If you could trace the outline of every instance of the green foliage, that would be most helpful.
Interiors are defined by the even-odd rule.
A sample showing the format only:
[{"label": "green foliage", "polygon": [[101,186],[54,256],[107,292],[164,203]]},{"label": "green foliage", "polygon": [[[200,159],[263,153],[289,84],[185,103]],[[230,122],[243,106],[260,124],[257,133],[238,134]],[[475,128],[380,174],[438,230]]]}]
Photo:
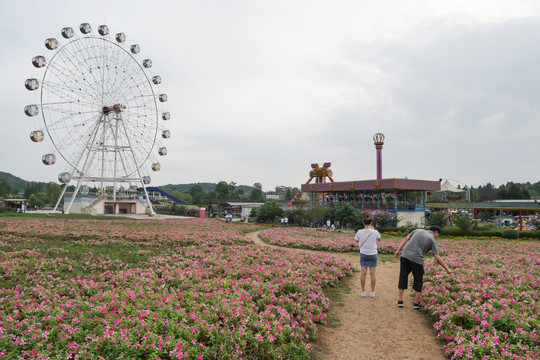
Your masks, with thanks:
[{"label": "green foliage", "polygon": [[345,224],[349,223],[353,228],[362,222],[362,218],[359,211],[350,204],[346,202],[343,206],[339,207],[335,210],[335,215],[334,219],[341,222]]},{"label": "green foliage", "polygon": [[28,200],[28,204],[30,208],[36,208],[40,209],[44,207],[47,203],[48,199],[49,198],[47,193],[45,193],[41,192],[36,194],[32,193],[29,197]]},{"label": "green foliage", "polygon": [[216,185],[215,190],[215,191],[217,194],[218,199],[226,199],[230,191],[230,186],[225,181],[221,181]]},{"label": "green foliage", "polygon": [[312,221],[319,222],[326,217],[327,213],[327,208],[326,208],[322,206],[314,206],[306,211],[306,220],[310,222]]},{"label": "green foliage", "polygon": [[258,220],[267,223],[273,223],[275,219],[283,215],[283,211],[279,202],[274,200],[267,202],[257,209],[257,212],[256,212]]},{"label": "green foliage", "polygon": [[199,216],[200,212],[200,208],[196,206],[190,205],[181,205],[173,203],[164,205],[154,206],[155,212],[163,214],[168,214],[182,216],[191,216],[195,217]]},{"label": "green foliage", "polygon": [[441,227],[441,228],[445,226],[446,219],[447,217],[445,213],[443,212],[432,212],[428,217],[428,221],[430,225],[435,225]]},{"label": "green foliage", "polygon": [[16,213],[16,209],[10,207],[0,206],[0,213]]},{"label": "green foliage", "polygon": [[259,201],[261,201],[263,197],[262,189],[255,187],[251,190],[250,195],[250,200]]},{"label": "green foliage", "polygon": [[467,235],[471,233],[472,230],[476,224],[476,220],[468,214],[463,214],[459,215],[455,215],[453,218],[454,223],[456,224],[463,234]]},{"label": "green foliage", "polygon": [[0,179],[0,197],[4,198],[8,197],[11,193],[12,186],[11,185],[7,179]]},{"label": "green foliage", "polygon": [[284,216],[286,216],[290,225],[297,225],[301,226],[305,224],[305,215],[306,211],[304,209],[298,208],[300,209],[295,209],[287,210],[284,212]]},{"label": "green foliage", "polygon": [[518,239],[520,235],[518,231],[517,230],[507,229],[502,232],[502,237],[506,239]]},{"label": "green foliage", "polygon": [[62,186],[56,183],[50,182],[46,185],[48,198],[47,201],[48,204],[56,204],[60,195],[62,191]]}]

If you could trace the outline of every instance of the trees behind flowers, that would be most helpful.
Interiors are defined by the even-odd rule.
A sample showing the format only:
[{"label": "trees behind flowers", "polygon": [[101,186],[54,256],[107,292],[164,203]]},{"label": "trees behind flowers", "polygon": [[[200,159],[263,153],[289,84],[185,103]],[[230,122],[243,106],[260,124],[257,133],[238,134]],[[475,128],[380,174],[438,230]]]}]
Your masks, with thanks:
[{"label": "trees behind flowers", "polygon": [[443,212],[432,212],[428,217],[428,221],[430,225],[436,225],[442,228],[445,226],[446,219],[447,215]]},{"label": "trees behind flowers", "polygon": [[257,222],[274,223],[275,219],[283,215],[283,211],[279,202],[274,200],[267,202],[258,208],[254,208],[251,213],[250,217],[256,218]]},{"label": "trees behind flowers", "polygon": [[363,217],[358,210],[354,208],[351,204],[347,203],[340,207],[335,210],[335,220],[345,225],[349,223],[351,227],[356,227],[357,225],[362,223]]},{"label": "trees behind flowers", "polygon": [[475,219],[468,214],[455,214],[452,219],[455,225],[460,229],[464,236],[470,233],[476,224],[476,219]]}]

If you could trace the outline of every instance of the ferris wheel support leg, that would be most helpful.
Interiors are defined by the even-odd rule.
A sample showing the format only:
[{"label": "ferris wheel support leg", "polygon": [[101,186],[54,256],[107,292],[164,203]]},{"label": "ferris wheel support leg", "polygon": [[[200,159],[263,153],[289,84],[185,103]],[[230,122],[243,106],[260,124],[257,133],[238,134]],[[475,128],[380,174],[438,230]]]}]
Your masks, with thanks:
[{"label": "ferris wheel support leg", "polygon": [[[83,166],[81,170],[82,178],[78,181],[77,185],[67,209],[63,213],[68,214],[79,190],[82,182],[85,178],[84,176],[87,166],[89,162],[89,159],[91,156],[90,163],[93,161],[95,155],[95,151],[89,151],[86,156]],[[89,141],[87,142],[87,146],[91,146],[92,141],[96,138],[98,131],[100,127],[99,122],[98,122],[93,130],[93,135]],[[81,156],[78,161],[79,161],[79,163],[82,158]]]},{"label": "ferris wheel support leg", "polygon": [[64,213],[67,214],[69,214],[72,204],[73,204],[77,194],[79,192],[82,180],[79,180],[78,182],[75,190],[72,197],[67,209],[66,209]]},{"label": "ferris wheel support leg", "polygon": [[59,197],[53,210],[53,213],[56,212],[61,200],[63,197],[66,191],[68,186],[67,184],[68,183],[64,184],[64,188],[61,193]]},{"label": "ferris wheel support leg", "polygon": [[134,154],[133,149],[129,135],[126,130],[125,125],[122,119],[122,117],[117,118],[120,122],[122,128],[126,136],[127,141],[133,157],[137,171],[138,177],[143,189],[151,216],[155,215],[155,213],[145,185],[141,174],[139,165]]}]

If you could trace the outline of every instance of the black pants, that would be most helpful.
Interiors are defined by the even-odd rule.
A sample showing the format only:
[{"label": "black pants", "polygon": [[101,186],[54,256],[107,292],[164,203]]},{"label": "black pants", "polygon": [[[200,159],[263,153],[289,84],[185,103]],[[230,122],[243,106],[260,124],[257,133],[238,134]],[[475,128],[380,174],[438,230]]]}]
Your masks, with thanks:
[{"label": "black pants", "polygon": [[414,291],[418,292],[422,292],[423,282],[424,268],[422,264],[415,263],[408,259],[401,257],[400,260],[400,271],[398,287],[400,289],[407,289],[408,285],[408,276],[412,271],[414,281],[412,287]]}]

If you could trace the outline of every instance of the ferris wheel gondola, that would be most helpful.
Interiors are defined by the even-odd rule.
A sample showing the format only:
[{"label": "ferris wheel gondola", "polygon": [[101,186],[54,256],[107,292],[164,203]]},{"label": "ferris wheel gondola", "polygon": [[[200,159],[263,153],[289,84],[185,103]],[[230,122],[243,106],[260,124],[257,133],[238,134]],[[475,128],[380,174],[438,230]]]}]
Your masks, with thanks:
[{"label": "ferris wheel gondola", "polygon": [[[26,89],[40,95],[39,101],[25,106],[24,112],[28,117],[41,119],[40,129],[30,132],[32,142],[50,141],[55,149],[42,156],[42,162],[47,165],[55,165],[58,154],[70,169],[59,174],[59,181],[65,184],[76,179],[77,184],[71,203],[65,212],[69,214],[69,209],[78,192],[85,183],[99,184],[100,189],[113,188],[113,198],[120,183],[128,183],[127,189],[138,183],[145,190],[144,184],[151,178],[143,174],[150,170],[159,171],[161,166],[154,156],[168,154],[161,141],[170,137],[170,131],[163,128],[163,121],[171,119],[170,113],[159,108],[168,98],[167,94],[157,91],[156,86],[162,83],[161,76],[148,73],[153,61],[147,58],[141,60],[138,55],[142,48],[137,44],[126,45],[127,37],[122,31],[111,36],[108,25],[100,25],[95,35],[89,23],[83,23],[78,27],[79,33],[69,26],[61,29],[61,38],[50,37],[44,41],[48,56],[38,55],[32,58],[32,65],[43,72],[42,76],[29,78],[25,82]],[[148,208],[153,211],[145,189]]]}]

